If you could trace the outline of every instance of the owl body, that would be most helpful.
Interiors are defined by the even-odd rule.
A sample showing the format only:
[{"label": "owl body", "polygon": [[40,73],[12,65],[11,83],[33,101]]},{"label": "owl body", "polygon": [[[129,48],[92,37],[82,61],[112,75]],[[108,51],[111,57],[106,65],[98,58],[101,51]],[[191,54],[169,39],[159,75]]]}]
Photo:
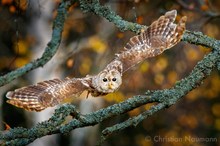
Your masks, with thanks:
[{"label": "owl body", "polygon": [[83,78],[67,78],[63,80],[56,79],[47,81],[41,82],[37,84],[21,88],[14,91],[9,91],[6,96],[9,100],[7,102],[13,105],[32,111],[40,111],[48,107],[54,106],[60,103],[64,99],[72,95],[77,96],[81,94],[85,89],[94,97],[114,92],[119,89],[122,83],[122,77],[123,73],[144,60],[148,58],[156,56],[160,54],[165,50],[170,48],[175,45],[180,41],[183,34],[185,30],[186,17],[181,18],[178,24],[174,23],[177,13],[175,10],[168,12],[155,21],[139,35],[132,37],[121,52],[116,55],[112,62],[111,62],[98,74],[94,76],[87,76]]},{"label": "owl body", "polygon": [[97,75],[92,78],[92,88],[91,95],[95,97],[101,95],[106,95],[106,94],[114,92],[119,89],[119,88],[122,83],[122,73],[123,71],[122,62],[118,60],[113,60],[111,63],[106,66],[106,68]]},{"label": "owl body", "polygon": [[94,77],[92,81],[92,85],[96,91],[97,90],[99,92],[107,93],[111,93],[117,90],[122,83],[122,78],[121,73],[117,70],[114,69],[108,72],[104,71],[99,74],[99,75]]}]

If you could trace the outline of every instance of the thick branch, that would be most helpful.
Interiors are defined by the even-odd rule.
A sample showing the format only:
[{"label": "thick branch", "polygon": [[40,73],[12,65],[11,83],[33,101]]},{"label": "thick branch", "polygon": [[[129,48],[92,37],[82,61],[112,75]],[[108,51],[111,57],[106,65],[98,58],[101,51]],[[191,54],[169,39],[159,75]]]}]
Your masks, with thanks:
[{"label": "thick branch", "polygon": [[[160,90],[154,91],[148,91],[145,95],[135,96],[124,101],[120,103],[112,105],[104,109],[99,110],[90,114],[82,115],[76,112],[74,106],[68,105],[64,105],[59,108],[52,118],[55,120],[48,119],[50,120],[40,123],[36,126],[30,129],[20,128],[15,128],[8,131],[2,132],[0,136],[0,139],[7,141],[8,145],[17,143],[18,142],[22,143],[25,139],[25,142],[30,142],[34,139],[44,136],[57,133],[65,133],[70,131],[76,128],[90,126],[97,124],[105,120],[114,116],[120,115],[147,103],[156,102],[161,103],[163,108],[168,107],[174,104],[182,97],[195,88],[199,86],[202,82],[211,72],[216,65],[217,62],[220,62],[219,52],[213,51],[206,56],[203,60],[199,62],[188,77],[177,82],[173,88],[169,89]],[[147,117],[151,115],[162,108],[156,108],[152,111],[146,111],[142,116],[141,114],[141,119],[137,120],[135,117],[132,121],[137,124]],[[66,116],[67,116],[71,113],[76,113],[77,117],[65,125],[62,125]],[[129,125],[127,121],[126,124],[122,126],[122,129],[133,125],[133,122]],[[115,128],[119,131],[120,129]],[[26,140],[30,139],[31,141]]]},{"label": "thick branch", "polygon": [[[107,19],[109,21],[113,23],[122,31],[126,31],[128,30],[137,33],[139,33],[142,28],[143,30],[146,26],[135,23],[129,22],[124,20],[118,15],[108,7],[100,5],[99,1],[97,0],[93,0],[89,2],[86,0],[79,0],[82,11],[83,10],[86,12],[91,12],[96,14]],[[213,38],[207,37],[209,36],[205,36],[200,32],[195,32],[185,31],[182,40],[193,44],[200,45],[201,45],[212,48],[213,49],[219,49],[218,46],[220,46],[220,41],[218,40],[213,41]]]},{"label": "thick branch", "polygon": [[177,82],[173,88],[169,89],[160,90],[154,91],[149,91],[144,95],[139,96],[135,96],[125,101],[108,107],[84,116],[85,121],[80,123],[78,121],[74,120],[69,123],[61,128],[61,132],[68,132],[75,128],[87,126],[97,124],[104,120],[113,116],[120,115],[126,112],[134,109],[142,105],[153,102],[161,103],[153,107],[149,110],[138,116],[134,118],[131,118],[123,123],[116,125],[103,131],[103,135],[107,136],[112,133],[122,130],[130,126],[135,126],[143,120],[149,116],[166,107],[168,107],[174,104],[181,98],[200,85],[205,78],[209,76],[211,72],[216,66],[217,62],[220,62],[219,52],[214,51],[205,56],[203,60],[199,62],[188,77]]},{"label": "thick branch", "polygon": [[52,36],[50,41],[47,45],[44,52],[41,57],[15,70],[10,72],[5,75],[0,77],[0,86],[2,86],[23,75],[30,71],[39,67],[42,67],[54,56],[58,49],[60,44],[61,38],[65,20],[69,6],[71,6],[72,2],[70,1],[68,2],[62,2],[58,8],[57,11],[57,15],[53,23],[53,29]]},{"label": "thick branch", "polygon": [[106,6],[101,6],[99,2],[99,0],[94,0],[90,1],[84,0],[78,0],[80,4],[81,9],[85,12],[92,12],[100,16],[105,18],[109,21],[114,23],[121,31],[128,31],[126,30],[132,31],[138,33],[139,33],[142,28],[146,27],[147,26],[137,24],[135,23],[129,22],[124,20],[118,15],[108,7]]},{"label": "thick branch", "polygon": [[107,128],[102,131],[102,138],[100,142],[102,143],[106,138],[112,134],[122,130],[128,127],[137,125],[141,122],[148,117],[152,115],[160,110],[170,106],[176,103],[180,98],[184,96],[192,90],[198,87],[202,82],[211,72],[220,60],[220,56],[219,58],[220,53],[214,51],[209,54],[201,61],[198,63],[190,75],[184,79],[181,80],[176,83],[174,87],[168,90],[160,90],[156,91],[151,94],[151,98],[153,98],[160,102],[159,103],[159,104],[152,106],[150,109],[135,117],[130,118],[127,120],[121,123],[112,126]]},{"label": "thick branch", "polygon": [[103,143],[106,139],[107,138],[113,134],[114,133],[116,133],[123,130],[124,129],[132,126],[136,126],[142,121],[148,117],[152,115],[158,111],[166,107],[166,105],[162,103],[160,103],[156,105],[151,107],[150,109],[137,116],[130,118],[127,120],[121,123],[113,125],[113,126],[105,128],[102,132],[101,140],[100,141],[98,145],[102,145],[100,144]]}]

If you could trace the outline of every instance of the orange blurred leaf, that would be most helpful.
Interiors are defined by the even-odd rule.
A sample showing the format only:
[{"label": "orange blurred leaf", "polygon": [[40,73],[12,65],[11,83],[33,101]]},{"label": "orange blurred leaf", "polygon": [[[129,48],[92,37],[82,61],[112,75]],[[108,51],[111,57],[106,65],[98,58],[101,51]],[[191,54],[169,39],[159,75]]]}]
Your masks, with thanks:
[{"label": "orange blurred leaf", "polygon": [[212,107],[212,112],[215,116],[220,117],[220,104],[218,103],[219,104],[214,104]]},{"label": "orange blurred leaf", "polygon": [[16,10],[15,6],[11,5],[9,8],[9,10],[11,13],[15,13],[16,11]]},{"label": "orange blurred leaf", "polygon": [[124,33],[120,32],[118,33],[117,34],[117,38],[123,38],[124,37]]},{"label": "orange blurred leaf", "polygon": [[185,51],[187,59],[191,61],[194,61],[199,59],[199,55],[198,51],[192,48],[192,49]]},{"label": "orange blurred leaf", "polygon": [[29,62],[30,61],[26,58],[20,58],[22,57],[18,58],[17,58],[15,62],[15,66],[16,68],[21,67]]},{"label": "orange blurred leaf", "polygon": [[74,59],[71,58],[67,60],[66,65],[69,69],[70,68],[74,65]]},{"label": "orange blurred leaf", "polygon": [[10,4],[14,1],[12,0],[1,0],[1,4],[3,5],[8,4]]},{"label": "orange blurred leaf", "polygon": [[27,9],[28,4],[27,0],[15,0],[15,1],[19,7],[20,9],[25,10]]},{"label": "orange blurred leaf", "polygon": [[138,16],[137,19],[137,23],[142,24],[143,24],[143,20],[144,20],[143,16]]},{"label": "orange blurred leaf", "polygon": [[207,11],[209,9],[208,5],[205,4],[203,5],[199,8],[203,11]]},{"label": "orange blurred leaf", "polygon": [[128,113],[131,117],[139,115],[141,112],[139,108],[135,108],[137,109],[134,109],[128,112]]},{"label": "orange blurred leaf", "polygon": [[28,49],[29,46],[27,41],[23,40],[19,40],[18,42],[14,44],[14,50],[16,50],[16,52],[18,48],[18,51],[17,53],[20,55],[25,55],[27,53]]},{"label": "orange blurred leaf", "polygon": [[7,124],[7,123],[3,121],[3,123],[5,126],[5,130],[8,130],[12,128]]}]

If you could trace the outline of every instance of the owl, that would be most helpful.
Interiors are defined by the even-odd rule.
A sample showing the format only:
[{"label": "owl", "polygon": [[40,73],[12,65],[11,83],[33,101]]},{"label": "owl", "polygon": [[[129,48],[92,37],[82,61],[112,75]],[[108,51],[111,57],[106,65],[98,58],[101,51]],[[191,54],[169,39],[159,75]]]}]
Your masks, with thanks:
[{"label": "owl", "polygon": [[114,59],[99,73],[93,76],[88,75],[83,78],[67,78],[63,80],[57,79],[50,80],[41,82],[34,85],[27,86],[13,91],[9,91],[5,96],[9,99],[7,102],[15,106],[31,111],[40,111],[48,107],[51,107],[57,105],[62,102],[66,98],[72,96],[79,96],[83,91],[87,90],[91,95],[95,97],[112,93],[118,90],[122,83],[122,79],[123,73],[144,60],[148,58],[156,56],[160,54],[167,49],[171,48],[179,42],[185,30],[186,16],[181,18],[178,24],[174,23],[177,13],[175,9],[166,13],[157,20],[152,23],[149,27],[144,30],[138,35],[131,38],[125,46],[120,53],[116,54]]},{"label": "owl", "polygon": [[32,85],[11,91],[9,91],[5,96],[9,99],[7,102],[15,106],[31,111],[40,111],[48,107],[52,107],[62,102],[66,98],[72,96],[79,96],[83,91],[87,90],[94,97],[105,95],[111,93],[115,91],[119,88],[122,83],[122,65],[120,61],[115,60],[106,66],[106,68],[97,75],[93,76],[88,75],[83,78],[67,78],[63,80],[57,79],[50,80],[37,83],[36,85]]}]

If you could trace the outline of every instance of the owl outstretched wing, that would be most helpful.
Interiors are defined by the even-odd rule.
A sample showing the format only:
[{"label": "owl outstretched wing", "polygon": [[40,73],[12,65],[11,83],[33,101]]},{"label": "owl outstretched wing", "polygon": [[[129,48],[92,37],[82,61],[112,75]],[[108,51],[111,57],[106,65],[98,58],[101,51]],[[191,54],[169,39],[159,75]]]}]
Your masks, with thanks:
[{"label": "owl outstretched wing", "polygon": [[177,14],[176,10],[173,10],[166,13],[157,20],[153,22],[150,26],[139,35],[132,37],[121,52],[121,53],[117,54],[115,59],[121,61],[123,65],[123,72],[127,71],[128,69],[142,61],[148,58],[156,56],[160,54],[165,50],[170,48],[177,44],[180,41],[185,30],[185,25],[187,18],[186,16],[182,17],[177,25],[174,23]]},{"label": "owl outstretched wing", "polygon": [[64,99],[73,95],[77,96],[77,95],[81,94],[84,90],[88,90],[90,87],[91,78],[87,77],[83,78],[71,78],[73,79],[67,78],[63,80],[57,79],[55,79],[37,83],[36,85],[32,85],[21,88],[13,91],[9,91],[6,95],[6,97],[10,100],[7,100],[7,102],[15,106],[31,111],[40,111],[48,107],[51,107],[56,105],[60,103]]}]

